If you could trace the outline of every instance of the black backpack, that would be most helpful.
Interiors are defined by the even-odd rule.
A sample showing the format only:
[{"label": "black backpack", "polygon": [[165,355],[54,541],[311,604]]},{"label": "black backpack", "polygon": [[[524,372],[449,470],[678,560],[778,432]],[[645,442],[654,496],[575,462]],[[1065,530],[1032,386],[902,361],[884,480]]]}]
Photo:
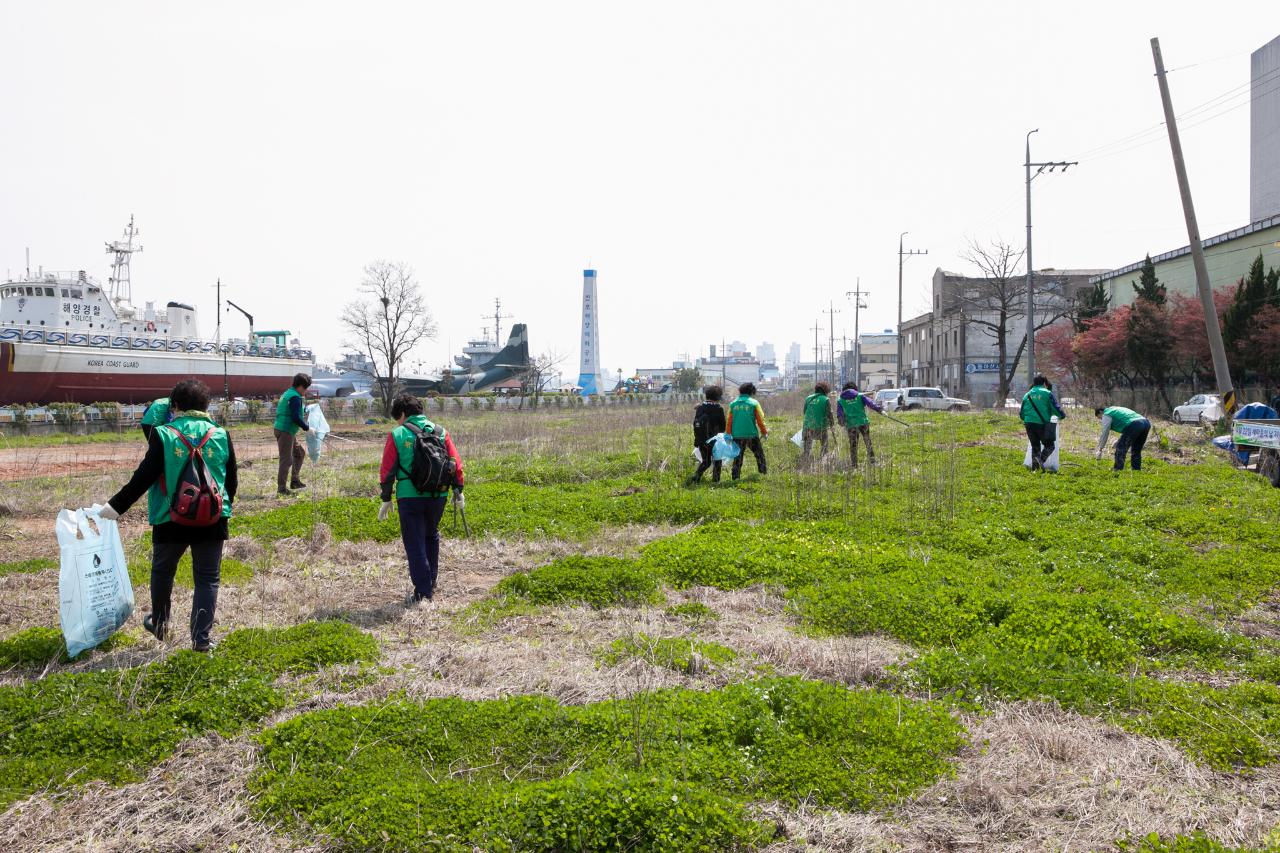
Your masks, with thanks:
[{"label": "black backpack", "polygon": [[456,464],[450,455],[440,432],[435,430],[425,431],[411,423],[407,422],[403,425],[414,434],[415,439],[410,470],[400,468],[417,491],[425,493],[445,491],[456,484]]},{"label": "black backpack", "polygon": [[[206,527],[216,524],[222,518],[223,498],[206,465],[201,451],[214,433],[216,429],[210,428],[196,446],[177,429],[167,426],[187,448],[189,455],[180,472],[173,494],[170,498],[169,521],[183,526]],[[165,481],[162,475],[160,483],[162,493],[166,492]]]}]

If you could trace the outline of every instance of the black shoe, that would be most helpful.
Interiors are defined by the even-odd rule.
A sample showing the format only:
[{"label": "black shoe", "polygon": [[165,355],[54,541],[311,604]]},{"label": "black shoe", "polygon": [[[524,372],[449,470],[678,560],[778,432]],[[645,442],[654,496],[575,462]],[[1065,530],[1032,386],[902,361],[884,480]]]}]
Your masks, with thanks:
[{"label": "black shoe", "polygon": [[167,626],[164,622],[156,625],[153,614],[148,614],[144,619],[142,624],[145,630],[153,635],[158,641],[163,642],[167,639]]},{"label": "black shoe", "polygon": [[193,651],[199,653],[209,653],[216,647],[215,643],[208,641],[202,644],[193,643],[192,648]]},{"label": "black shoe", "polygon": [[293,493],[289,489],[285,488],[283,489],[278,489],[276,494],[280,497],[290,497]]},{"label": "black shoe", "polygon": [[295,490],[299,490],[307,488],[306,484],[300,481],[294,480],[290,485],[290,489]]}]

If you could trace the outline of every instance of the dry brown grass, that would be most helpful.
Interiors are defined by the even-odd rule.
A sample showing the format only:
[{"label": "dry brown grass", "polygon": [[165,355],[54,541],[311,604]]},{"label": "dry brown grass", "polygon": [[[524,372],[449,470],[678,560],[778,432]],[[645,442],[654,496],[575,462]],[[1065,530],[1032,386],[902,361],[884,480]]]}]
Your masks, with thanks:
[{"label": "dry brown grass", "polygon": [[1194,764],[1167,742],[1129,734],[1102,722],[1038,704],[999,705],[986,717],[965,717],[972,741],[958,757],[956,777],[938,782],[888,814],[855,814],[767,808],[764,813],[783,821],[792,840],[769,848],[776,853],[795,850],[882,851],[992,850],[1009,851],[1082,851],[1111,849],[1114,839],[1157,831],[1169,834],[1202,830],[1226,844],[1255,845],[1280,821],[1280,771],[1271,766],[1251,777],[1217,773]]}]

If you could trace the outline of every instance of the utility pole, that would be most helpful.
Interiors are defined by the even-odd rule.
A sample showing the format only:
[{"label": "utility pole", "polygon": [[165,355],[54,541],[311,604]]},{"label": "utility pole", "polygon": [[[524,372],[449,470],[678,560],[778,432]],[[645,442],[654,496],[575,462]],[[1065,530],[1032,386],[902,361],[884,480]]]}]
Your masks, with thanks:
[{"label": "utility pole", "polygon": [[1213,362],[1216,382],[1226,416],[1232,417],[1235,410],[1235,395],[1213,298],[1178,131],[1158,38],[1151,38],[1151,45],[1170,144],[1184,212],[1198,291],[1205,317],[1207,336]]},{"label": "utility pole", "polygon": [[832,385],[836,383],[835,353],[834,346],[834,313],[840,313],[839,309],[834,309],[834,303],[830,301],[828,310],[829,320],[830,348],[830,372]]},{"label": "utility pole", "polygon": [[846,292],[846,297],[852,297],[855,305],[855,323],[854,346],[855,357],[854,362],[854,381],[861,390],[862,384],[860,370],[860,328],[859,324],[861,307],[866,307],[863,303],[863,297],[870,294],[860,290],[860,277],[857,277],[854,291]]},{"label": "utility pole", "polygon": [[[1033,287],[1032,239],[1031,190],[1032,179],[1046,171],[1052,172],[1060,167],[1064,171],[1079,163],[1062,161],[1033,163],[1030,159],[1029,137],[1039,130],[1035,129],[1028,132],[1026,136],[1026,154],[1024,163],[1026,178],[1026,309],[1027,319],[1026,342],[1028,376],[1027,383],[1030,388],[1035,375],[1035,321]],[[1005,368],[1002,364],[1000,368],[1002,377]],[[1035,174],[1031,172],[1031,167],[1037,167]]]},{"label": "utility pole", "polygon": [[902,324],[903,292],[903,261],[906,256],[927,255],[927,250],[920,251],[916,250],[904,251],[903,246],[903,237],[910,232],[905,231],[900,234],[899,250],[898,303],[897,344],[897,352],[895,369],[897,386],[901,388],[903,384],[902,377],[903,347]]},{"label": "utility pole", "polygon": [[215,339],[219,348],[222,352],[223,359],[224,387],[224,400],[230,403],[229,384],[227,351],[222,343],[220,330],[221,326],[222,306],[220,276],[216,281],[216,328]]},{"label": "utility pole", "polygon": [[821,327],[817,319],[815,319],[815,326],[811,328],[814,333],[814,380],[817,381],[820,361],[820,353],[819,334]]}]

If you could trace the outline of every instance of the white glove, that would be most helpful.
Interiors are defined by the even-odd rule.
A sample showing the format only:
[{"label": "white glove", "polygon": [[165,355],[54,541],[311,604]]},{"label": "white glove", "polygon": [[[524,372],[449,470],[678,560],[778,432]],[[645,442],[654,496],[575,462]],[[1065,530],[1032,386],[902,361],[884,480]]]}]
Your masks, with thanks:
[{"label": "white glove", "polygon": [[1099,450],[1095,450],[1095,458],[1101,460],[1103,455],[1103,451]]},{"label": "white glove", "polygon": [[104,501],[96,514],[104,520],[115,521],[119,519],[120,515],[108,502]]},{"label": "white glove", "polygon": [[455,489],[453,493],[453,499],[455,507],[465,511],[465,497],[463,491],[460,489]]},{"label": "white glove", "polygon": [[378,512],[378,519],[380,522],[384,521],[389,517],[392,507],[392,501],[384,501],[381,505]]}]

